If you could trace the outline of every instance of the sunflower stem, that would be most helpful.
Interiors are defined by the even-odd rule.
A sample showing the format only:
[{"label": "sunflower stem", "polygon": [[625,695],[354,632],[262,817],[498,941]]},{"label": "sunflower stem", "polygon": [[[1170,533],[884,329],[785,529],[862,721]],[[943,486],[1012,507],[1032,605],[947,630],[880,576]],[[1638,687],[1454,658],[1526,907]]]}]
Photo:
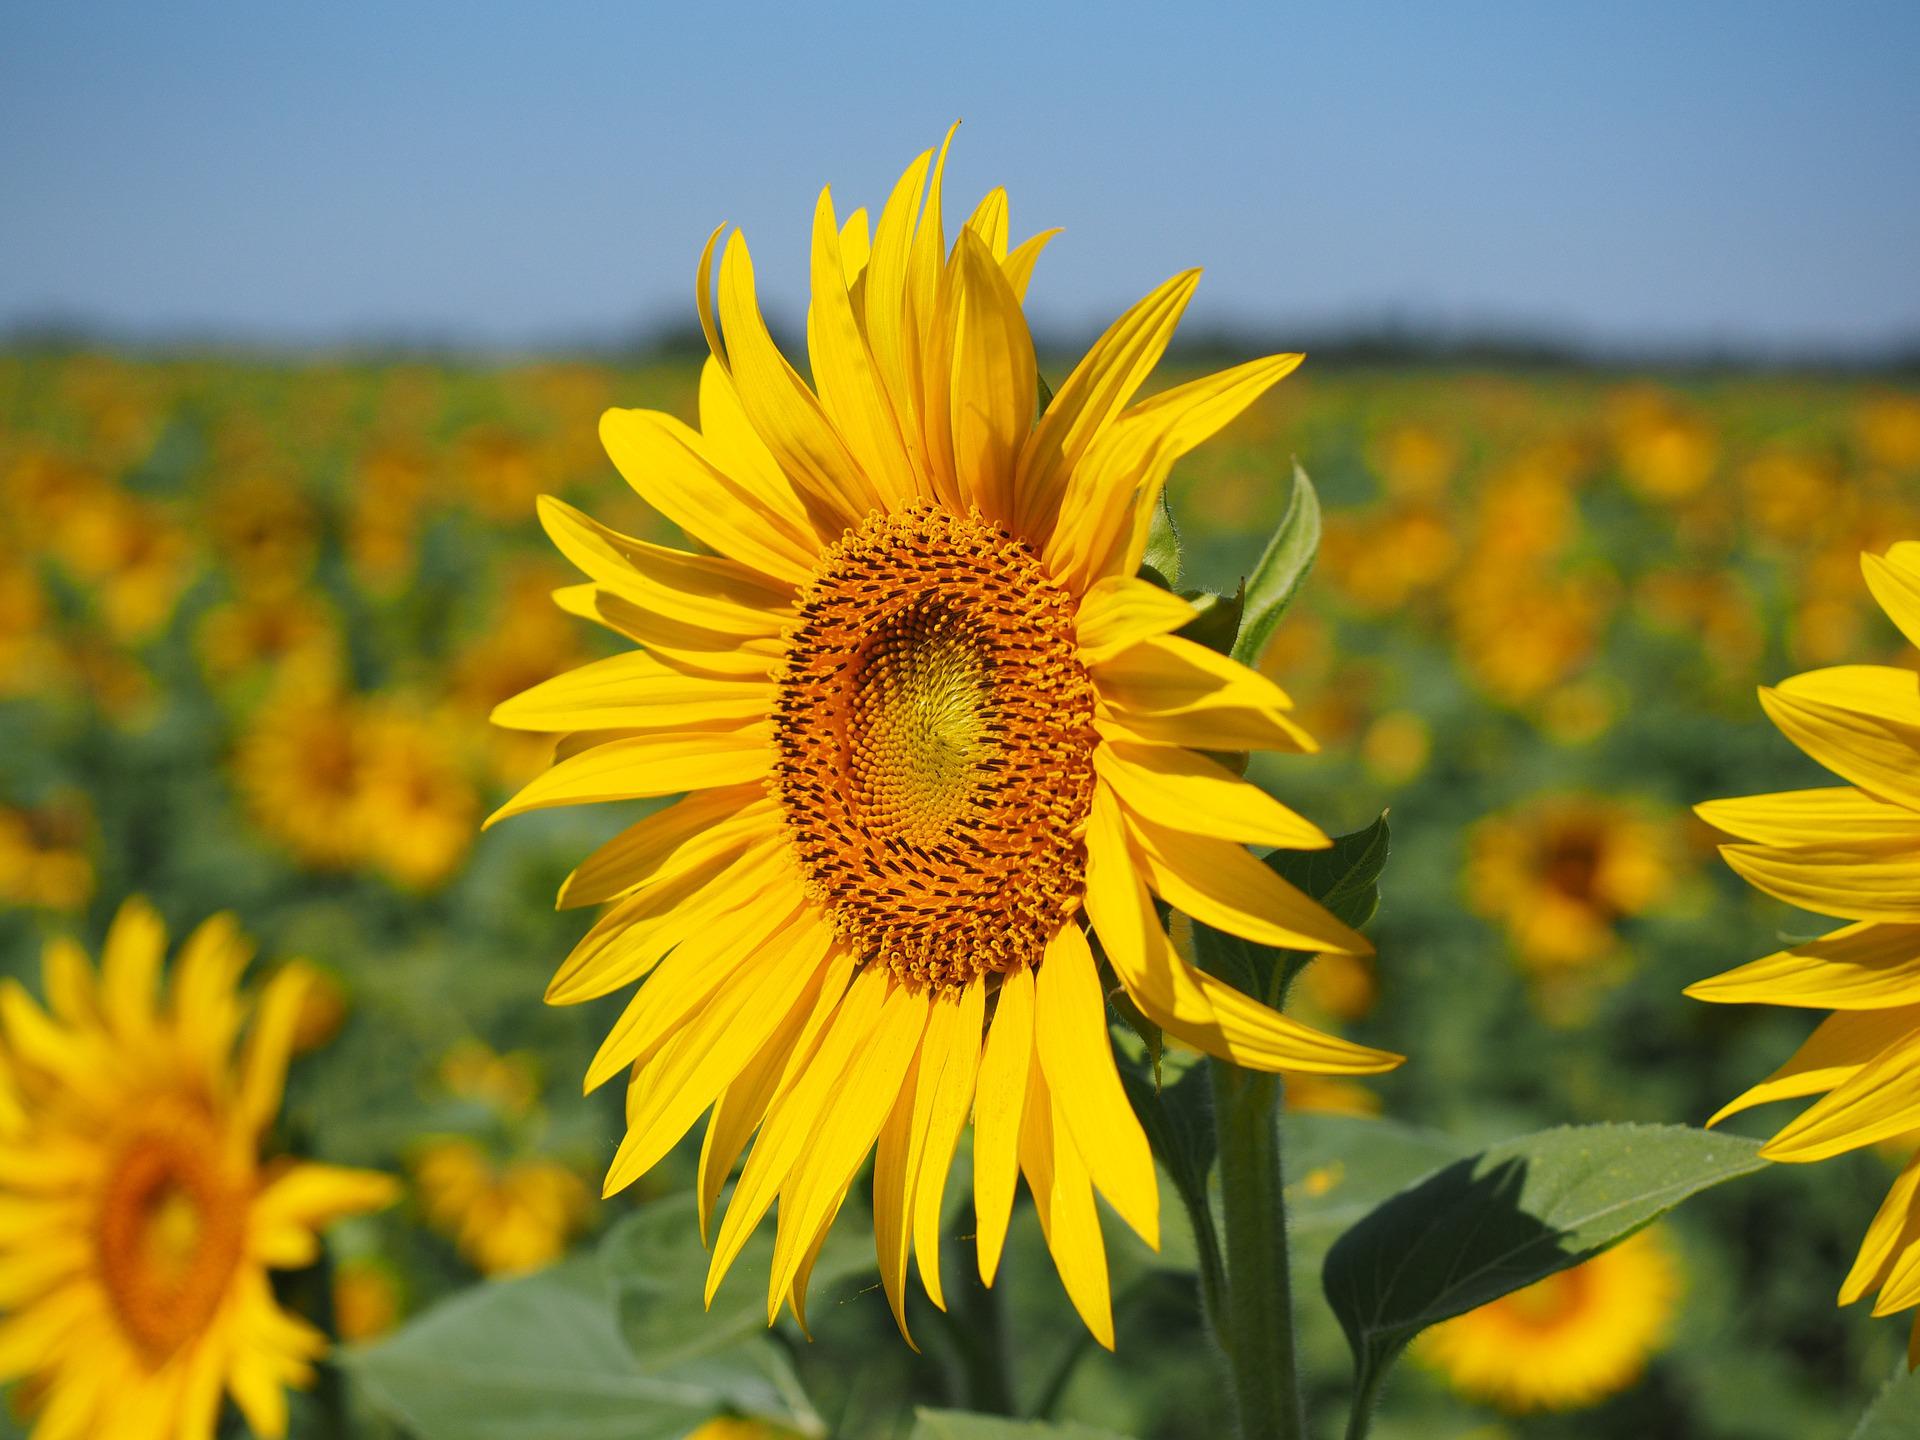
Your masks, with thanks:
[{"label": "sunflower stem", "polygon": [[1225,1348],[1232,1377],[1241,1440],[1304,1440],[1305,1422],[1298,1380],[1278,1118],[1278,1077],[1250,1072],[1214,1059],[1212,1069],[1226,1258]]}]

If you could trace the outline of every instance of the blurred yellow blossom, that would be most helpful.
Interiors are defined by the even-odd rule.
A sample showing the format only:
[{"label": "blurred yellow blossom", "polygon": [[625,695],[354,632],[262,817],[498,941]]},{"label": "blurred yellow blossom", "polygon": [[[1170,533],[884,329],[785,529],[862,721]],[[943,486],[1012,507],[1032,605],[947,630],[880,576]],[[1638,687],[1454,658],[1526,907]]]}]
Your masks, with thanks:
[{"label": "blurred yellow blossom", "polygon": [[452,1239],[463,1258],[487,1275],[517,1274],[539,1268],[557,1258],[587,1218],[589,1191],[577,1174],[557,1162],[533,1157],[497,1166],[477,1143],[460,1137],[429,1141],[412,1161],[416,1190],[429,1225]]}]

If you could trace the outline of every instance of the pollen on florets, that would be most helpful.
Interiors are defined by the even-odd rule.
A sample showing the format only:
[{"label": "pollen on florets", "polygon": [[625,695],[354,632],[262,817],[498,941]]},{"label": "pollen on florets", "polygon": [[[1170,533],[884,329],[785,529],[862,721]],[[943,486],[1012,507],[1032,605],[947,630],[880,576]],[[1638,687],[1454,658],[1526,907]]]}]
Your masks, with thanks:
[{"label": "pollen on florets", "polygon": [[884,963],[906,982],[946,988],[1032,964],[1080,900],[1084,877],[1082,837],[1093,788],[1093,687],[1076,654],[1073,598],[1049,579],[1029,547],[980,517],[924,506],[872,518],[828,550],[798,600],[776,684],[773,787],[812,894],[828,909],[839,933],[866,961]]}]

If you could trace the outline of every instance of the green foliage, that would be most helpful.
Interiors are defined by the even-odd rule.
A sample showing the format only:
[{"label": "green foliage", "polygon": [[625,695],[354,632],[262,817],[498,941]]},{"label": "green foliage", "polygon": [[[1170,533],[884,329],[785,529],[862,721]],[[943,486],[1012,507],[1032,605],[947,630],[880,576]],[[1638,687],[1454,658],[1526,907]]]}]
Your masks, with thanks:
[{"label": "green foliage", "polygon": [[1317,493],[1297,459],[1293,466],[1293,484],[1287,508],[1256,565],[1242,585],[1245,615],[1232,651],[1233,658],[1255,666],[1318,556],[1321,534],[1321,516]]},{"label": "green foliage", "polygon": [[1634,1233],[1694,1193],[1765,1167],[1754,1141],[1674,1126],[1600,1125],[1562,1127],[1511,1140],[1444,1168],[1377,1207],[1333,1244],[1323,1271],[1326,1295],[1347,1334],[1355,1358],[1355,1404],[1367,1407],[1389,1367],[1418,1332],[1581,1262]]},{"label": "green foliage", "polygon": [[1920,1372],[1909,1371],[1903,1366],[1900,1372],[1886,1384],[1848,1440],[1909,1440],[1920,1431]]},{"label": "green foliage", "polygon": [[916,1413],[916,1422],[908,1440],[1125,1440],[1112,1432],[1075,1424],[1053,1424],[952,1411],[921,1408]]},{"label": "green foliage", "polygon": [[423,1440],[601,1440],[677,1440],[710,1417],[725,1412],[759,1416],[815,1435],[822,1432],[780,1349],[762,1336],[690,1357],[681,1352],[665,1358],[637,1354],[621,1335],[607,1277],[592,1259],[580,1259],[526,1278],[480,1286],[448,1300],[379,1344],[345,1351],[342,1361],[377,1407]]},{"label": "green foliage", "polygon": [[1145,577],[1170,590],[1178,587],[1182,572],[1182,541],[1164,491],[1153,512],[1142,562],[1142,572]]}]

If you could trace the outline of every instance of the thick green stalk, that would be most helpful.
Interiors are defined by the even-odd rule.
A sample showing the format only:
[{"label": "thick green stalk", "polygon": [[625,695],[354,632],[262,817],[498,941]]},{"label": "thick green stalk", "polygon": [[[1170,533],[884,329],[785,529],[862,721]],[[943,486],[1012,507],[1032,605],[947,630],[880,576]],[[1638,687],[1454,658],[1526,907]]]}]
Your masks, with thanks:
[{"label": "thick green stalk", "polygon": [[1306,1428],[1298,1381],[1278,1119],[1279,1080],[1214,1059],[1212,1067],[1227,1272],[1225,1348],[1232,1373],[1241,1440],[1303,1440]]}]

